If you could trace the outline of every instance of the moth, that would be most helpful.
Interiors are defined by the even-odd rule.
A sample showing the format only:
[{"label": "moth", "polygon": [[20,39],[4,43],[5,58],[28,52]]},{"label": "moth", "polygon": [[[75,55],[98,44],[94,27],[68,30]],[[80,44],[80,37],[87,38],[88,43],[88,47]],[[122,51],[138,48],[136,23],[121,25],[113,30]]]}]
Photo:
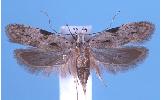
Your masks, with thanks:
[{"label": "moth", "polygon": [[[148,49],[142,46],[133,46],[133,43],[141,43],[149,39],[154,30],[154,24],[147,21],[141,21],[139,22],[133,22],[121,25],[121,26],[109,29],[106,29],[100,32],[97,32],[89,38],[87,38],[87,35],[81,32],[77,34],[77,27],[75,33],[71,33],[70,36],[73,38],[67,39],[65,35],[47,31],[39,28],[35,28],[21,24],[9,24],[6,28],[6,32],[11,42],[29,46],[28,48],[24,49],[16,49],[14,52],[18,62],[26,66],[25,68],[29,70],[30,72],[35,73],[41,72],[45,73],[49,73],[53,71],[57,71],[61,72],[62,76],[71,75],[78,78],[83,88],[83,91],[86,92],[86,86],[89,75],[91,70],[94,70],[99,77],[102,73],[102,69],[106,70],[112,73],[115,73],[125,71],[134,67],[136,64],[144,59],[148,53]],[[87,29],[83,28],[84,33],[86,33]]]}]

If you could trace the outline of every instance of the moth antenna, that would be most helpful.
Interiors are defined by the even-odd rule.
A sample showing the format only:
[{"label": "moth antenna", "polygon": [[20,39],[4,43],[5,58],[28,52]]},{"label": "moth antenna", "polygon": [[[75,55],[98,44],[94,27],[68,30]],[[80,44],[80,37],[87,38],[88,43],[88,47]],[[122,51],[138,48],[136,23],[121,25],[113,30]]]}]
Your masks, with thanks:
[{"label": "moth antenna", "polygon": [[74,40],[78,40],[76,38],[72,33],[70,29],[68,24],[65,25],[69,28],[68,29]]},{"label": "moth antenna", "polygon": [[106,30],[110,29],[112,25],[114,22],[115,18],[119,15],[120,11],[117,11],[113,17],[112,16],[112,20],[108,28],[106,28]]},{"label": "moth antenna", "polygon": [[74,28],[76,29],[75,32],[76,36],[78,33],[76,32],[78,29],[78,28]]},{"label": "moth antenna", "polygon": [[46,11],[42,11],[42,10],[40,11],[44,14],[46,14],[44,15],[48,17],[48,22],[50,29],[56,33],[59,33],[53,28],[51,27],[53,27],[51,23],[51,20],[47,12]]}]

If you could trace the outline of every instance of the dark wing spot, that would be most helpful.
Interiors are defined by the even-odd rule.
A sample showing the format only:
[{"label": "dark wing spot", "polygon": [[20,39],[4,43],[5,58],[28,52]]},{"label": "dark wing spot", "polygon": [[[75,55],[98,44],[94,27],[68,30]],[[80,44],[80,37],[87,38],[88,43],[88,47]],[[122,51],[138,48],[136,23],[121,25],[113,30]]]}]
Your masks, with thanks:
[{"label": "dark wing spot", "polygon": [[110,43],[112,41],[110,40],[106,40],[101,43],[104,43],[106,42]]},{"label": "dark wing spot", "polygon": [[25,29],[22,29],[22,32],[25,32]]},{"label": "dark wing spot", "polygon": [[49,48],[52,49],[61,49],[61,47],[56,43],[53,42],[49,44]]},{"label": "dark wing spot", "polygon": [[51,35],[54,34],[45,30],[40,29],[40,33],[46,35]]},{"label": "dark wing spot", "polygon": [[131,34],[134,34],[138,32],[136,32],[131,32]]},{"label": "dark wing spot", "polygon": [[30,46],[31,45],[35,47],[39,45],[40,43],[40,42],[35,40],[35,41],[30,42]]},{"label": "dark wing spot", "polygon": [[57,43],[51,42],[53,43],[51,43],[48,45],[54,46],[58,46]]},{"label": "dark wing spot", "polygon": [[118,31],[120,27],[115,27],[117,28],[112,28],[108,30],[105,30],[105,32],[109,32],[114,33]]}]

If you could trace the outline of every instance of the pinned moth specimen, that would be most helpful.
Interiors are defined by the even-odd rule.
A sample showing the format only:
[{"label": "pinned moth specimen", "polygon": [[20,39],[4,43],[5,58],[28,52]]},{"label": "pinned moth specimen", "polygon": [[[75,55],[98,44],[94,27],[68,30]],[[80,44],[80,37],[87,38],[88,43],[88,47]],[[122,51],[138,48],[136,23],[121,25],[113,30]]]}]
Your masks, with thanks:
[{"label": "pinned moth specimen", "polygon": [[15,56],[20,64],[24,64],[29,71],[33,73],[42,72],[49,73],[53,71],[57,71],[61,72],[62,76],[71,75],[78,78],[83,88],[83,91],[86,92],[86,86],[89,75],[91,70],[95,70],[97,75],[101,76],[102,72],[101,68],[110,72],[115,73],[127,70],[134,67],[138,62],[143,60],[148,52],[146,48],[141,46],[125,45],[131,43],[140,43],[144,41],[149,39],[154,30],[154,26],[152,23],[145,21],[140,22],[133,22],[121,25],[121,26],[109,29],[106,29],[100,32],[96,32],[95,34],[88,38],[86,34],[87,30],[86,28],[81,29],[84,31],[77,33],[77,28],[75,33],[71,33],[70,36],[73,38],[66,38],[66,35],[55,33],[49,32],[45,30],[24,25],[20,24],[9,24],[6,28],[6,32],[11,42],[17,43],[30,46],[29,48],[25,49],[19,49],[15,50]]}]

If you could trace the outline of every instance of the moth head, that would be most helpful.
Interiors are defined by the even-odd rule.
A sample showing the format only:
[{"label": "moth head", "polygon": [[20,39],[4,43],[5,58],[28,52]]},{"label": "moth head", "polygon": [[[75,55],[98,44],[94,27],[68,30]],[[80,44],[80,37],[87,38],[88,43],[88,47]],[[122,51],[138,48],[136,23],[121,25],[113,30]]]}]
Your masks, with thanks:
[{"label": "moth head", "polygon": [[88,36],[85,37],[85,35],[90,33],[91,29],[91,28],[90,24],[89,26],[73,26],[65,25],[67,26],[62,26],[61,29],[61,33],[65,34],[69,34],[67,35],[71,36],[71,38],[77,42],[81,43],[79,42],[85,42],[85,41],[84,37],[85,38]]},{"label": "moth head", "polygon": [[85,34],[88,32],[88,29],[84,27],[81,29],[81,31],[84,35]]}]

